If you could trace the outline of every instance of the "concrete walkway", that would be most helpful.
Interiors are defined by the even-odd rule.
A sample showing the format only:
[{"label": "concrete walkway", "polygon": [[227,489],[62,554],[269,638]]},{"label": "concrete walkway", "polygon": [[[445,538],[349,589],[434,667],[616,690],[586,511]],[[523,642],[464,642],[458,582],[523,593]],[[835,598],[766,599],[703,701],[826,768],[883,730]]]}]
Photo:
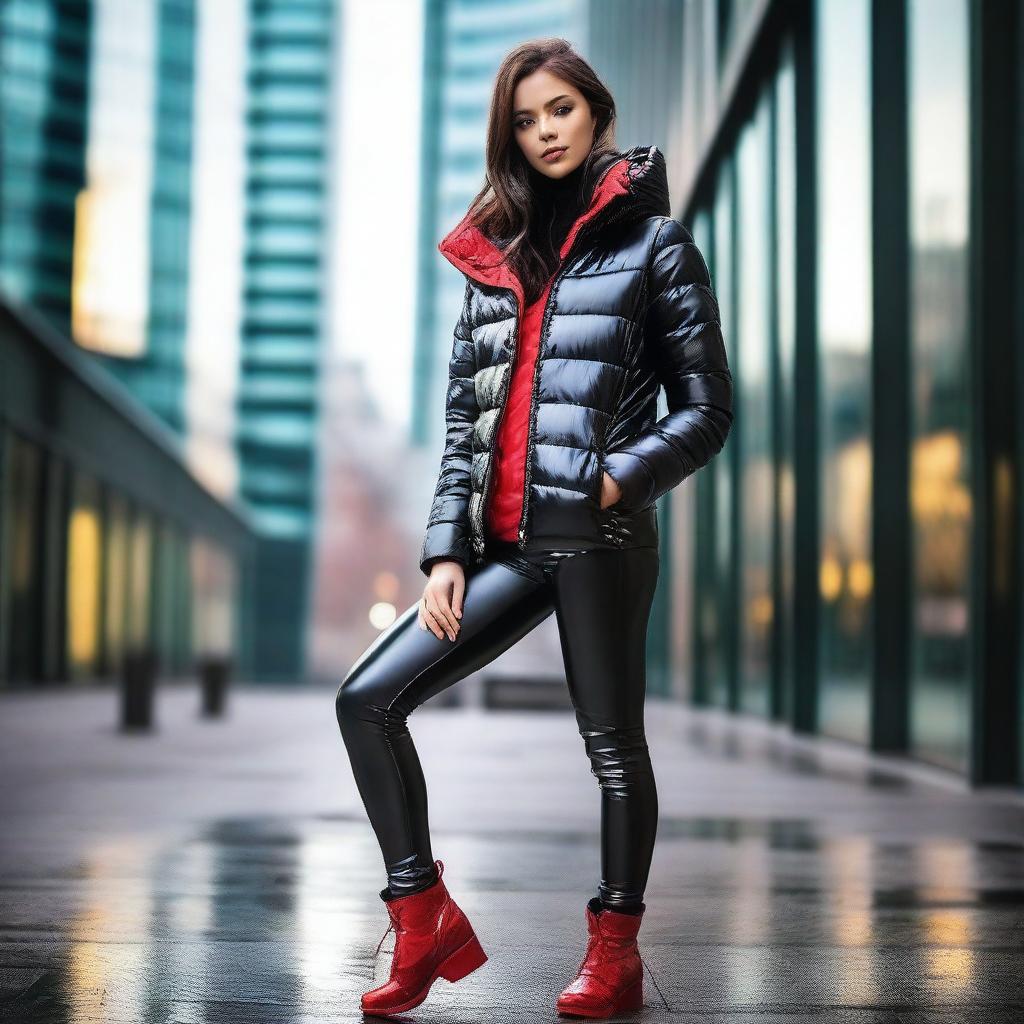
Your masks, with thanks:
[{"label": "concrete walkway", "polygon": [[[389,920],[376,892],[384,883],[382,862],[355,788],[334,718],[334,691],[234,691],[224,720],[202,721],[194,689],[164,688],[158,693],[158,730],[152,735],[121,735],[113,690],[5,695],[0,700],[3,845],[0,854],[0,1019],[22,1022],[238,1022],[359,1021],[358,994],[387,975],[389,943],[372,956]],[[646,717],[662,812],[640,944],[647,969],[644,1011],[625,1019],[682,1022],[1021,1022],[1024,1013],[1024,801],[1011,791],[971,793],[957,779],[831,743],[797,740],[781,728],[651,700]],[[553,1000],[575,971],[585,947],[584,904],[596,888],[599,870],[599,794],[571,713],[450,710],[427,705],[409,720],[429,783],[434,854],[445,862],[445,882],[473,921],[490,961],[457,986],[439,980],[425,1003],[401,1019],[439,1022],[557,1021]]]}]

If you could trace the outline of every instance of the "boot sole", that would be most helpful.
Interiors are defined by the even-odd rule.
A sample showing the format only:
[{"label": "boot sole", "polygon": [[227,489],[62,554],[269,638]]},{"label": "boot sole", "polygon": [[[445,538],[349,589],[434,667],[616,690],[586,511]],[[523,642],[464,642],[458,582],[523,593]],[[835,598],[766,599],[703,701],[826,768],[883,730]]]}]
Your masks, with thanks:
[{"label": "boot sole", "polygon": [[422,990],[410,999],[386,1008],[371,1008],[361,1007],[363,1013],[376,1016],[389,1016],[413,1008],[425,1000],[434,982],[439,976],[452,983],[459,981],[483,965],[488,958],[474,934],[469,940],[453,952],[439,964]]},{"label": "boot sole", "polygon": [[641,1010],[644,1004],[643,997],[642,978],[624,991],[611,1009],[587,1009],[580,1007],[573,1009],[556,1006],[558,1013],[562,1015],[592,1019],[601,1019],[625,1013]]}]

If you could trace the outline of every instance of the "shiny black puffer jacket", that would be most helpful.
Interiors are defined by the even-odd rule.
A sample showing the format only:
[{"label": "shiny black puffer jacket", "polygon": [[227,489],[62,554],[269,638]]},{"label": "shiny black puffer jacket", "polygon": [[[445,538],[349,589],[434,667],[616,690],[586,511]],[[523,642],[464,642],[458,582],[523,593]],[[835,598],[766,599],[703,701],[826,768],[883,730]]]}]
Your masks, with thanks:
[{"label": "shiny black puffer jacket", "polygon": [[[604,204],[581,228],[562,259],[545,308],[532,392],[524,504],[517,545],[524,550],[658,545],[656,500],[720,452],[732,423],[732,381],[708,269],[688,229],[671,217],[664,156],[655,146],[631,148],[602,170],[594,191]],[[464,305],[454,333],[446,405],[446,440],[419,561],[425,575],[437,560],[453,559],[467,566],[484,559],[486,503],[490,494],[493,443],[510,382],[518,327],[524,306],[522,286],[467,214],[437,247],[466,277]],[[599,506],[604,470],[620,485],[622,498],[604,510]],[[656,422],[659,387],[665,387],[668,414]]]}]

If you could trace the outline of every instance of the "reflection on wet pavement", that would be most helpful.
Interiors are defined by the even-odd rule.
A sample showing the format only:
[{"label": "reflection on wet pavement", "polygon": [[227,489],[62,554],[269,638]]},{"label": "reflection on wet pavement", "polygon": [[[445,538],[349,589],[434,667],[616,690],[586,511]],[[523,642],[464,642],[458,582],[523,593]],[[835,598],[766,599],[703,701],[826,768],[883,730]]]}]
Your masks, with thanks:
[{"label": "reflection on wet pavement", "polygon": [[[873,797],[908,800],[905,814],[870,810],[870,788],[823,777],[817,797],[797,793],[797,772],[757,761],[748,778],[773,785],[777,813],[791,793],[789,814],[759,815],[738,791],[729,799],[746,813],[714,815],[698,796],[672,795],[682,778],[666,753],[659,776],[664,805],[640,941],[646,967],[644,1020],[717,1022],[908,1021],[1024,1021],[1024,843],[1012,840],[1024,814],[1019,805],[932,791],[923,829],[914,818],[921,792]],[[389,945],[372,957],[388,919],[376,892],[382,883],[379,853],[360,810],[269,807],[262,813],[202,816],[184,826],[107,840],[87,835],[77,859],[58,870],[3,858],[0,979],[0,1017],[29,1024],[75,1022],[208,1024],[361,1020],[358,995],[386,975]],[[435,855],[446,861],[445,881],[473,922],[490,960],[457,986],[439,980],[426,1002],[400,1019],[446,1022],[557,1020],[553,999],[575,971],[585,945],[584,904],[599,870],[596,824],[523,806],[445,817],[434,828]],[[562,765],[565,731],[553,716],[540,716],[528,726],[552,737],[540,743],[554,777],[565,770],[567,783],[531,790],[535,799],[556,800],[576,792],[577,777]],[[687,789],[722,771],[721,762],[689,748]],[[437,712],[448,740],[481,727],[480,718]],[[523,716],[489,716],[487,729],[520,731]],[[423,713],[425,761],[438,765],[446,748],[432,745]],[[74,816],[53,816],[54,842]],[[947,828],[934,828],[944,806]],[[492,797],[503,781],[491,778]]]}]

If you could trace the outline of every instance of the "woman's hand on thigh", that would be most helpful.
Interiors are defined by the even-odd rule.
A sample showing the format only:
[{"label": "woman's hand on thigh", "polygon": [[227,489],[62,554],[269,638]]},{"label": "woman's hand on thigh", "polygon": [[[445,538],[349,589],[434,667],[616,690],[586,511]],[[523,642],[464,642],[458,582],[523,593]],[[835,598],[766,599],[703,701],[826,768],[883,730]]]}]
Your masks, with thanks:
[{"label": "woman's hand on thigh", "polygon": [[446,635],[453,642],[460,628],[459,620],[462,616],[465,587],[465,576],[463,567],[460,562],[446,560],[434,563],[422,597],[419,603],[419,624],[421,629],[430,629],[440,640]]}]

